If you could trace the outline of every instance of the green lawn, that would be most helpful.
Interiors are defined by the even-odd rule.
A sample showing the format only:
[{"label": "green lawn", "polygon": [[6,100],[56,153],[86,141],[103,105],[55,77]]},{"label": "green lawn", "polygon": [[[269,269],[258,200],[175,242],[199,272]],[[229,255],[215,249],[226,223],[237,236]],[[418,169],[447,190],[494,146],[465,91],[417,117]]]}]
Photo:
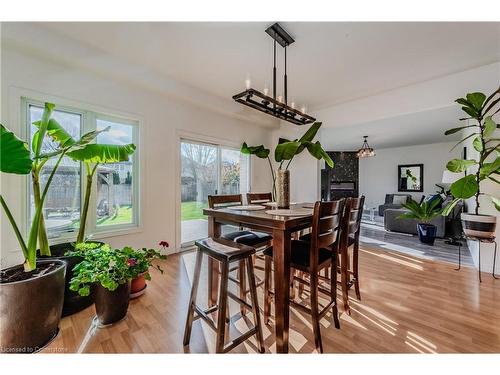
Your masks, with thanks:
[{"label": "green lawn", "polygon": [[192,201],[188,202],[182,202],[181,205],[181,219],[182,221],[189,220],[202,219],[206,219],[206,218],[205,214],[204,216],[202,210],[207,207],[207,203],[203,203]]},{"label": "green lawn", "polygon": [[99,220],[97,222],[98,225],[107,225],[126,224],[130,224],[132,221],[132,210],[131,206],[127,205],[125,205],[120,207],[117,214],[111,217],[107,217]]}]

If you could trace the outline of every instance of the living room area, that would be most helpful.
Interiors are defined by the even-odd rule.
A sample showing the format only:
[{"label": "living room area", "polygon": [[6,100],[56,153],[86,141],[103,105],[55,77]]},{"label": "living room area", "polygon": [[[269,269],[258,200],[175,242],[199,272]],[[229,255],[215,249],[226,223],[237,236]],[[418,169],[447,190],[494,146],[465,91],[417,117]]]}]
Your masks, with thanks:
[{"label": "living room area", "polygon": [[[445,263],[457,269],[461,266],[479,268],[479,251],[475,243],[464,239],[460,215],[472,206],[472,202],[459,202],[446,212],[445,208],[454,200],[450,185],[463,175],[450,172],[446,167],[450,160],[471,158],[474,151],[472,141],[460,141],[468,135],[460,132],[448,134],[447,130],[459,125],[460,107],[456,105],[430,109],[358,123],[354,126],[325,129],[322,134],[322,143],[328,145],[327,149],[340,150],[329,153],[335,163],[335,168],[330,168],[326,165],[321,165],[321,198],[327,200],[363,195],[365,199],[361,228],[360,242],[378,249]],[[484,244],[482,264],[483,271],[491,272],[494,264],[494,249]],[[415,208],[429,207],[426,218],[415,217],[415,212],[410,212],[408,204]]]}]

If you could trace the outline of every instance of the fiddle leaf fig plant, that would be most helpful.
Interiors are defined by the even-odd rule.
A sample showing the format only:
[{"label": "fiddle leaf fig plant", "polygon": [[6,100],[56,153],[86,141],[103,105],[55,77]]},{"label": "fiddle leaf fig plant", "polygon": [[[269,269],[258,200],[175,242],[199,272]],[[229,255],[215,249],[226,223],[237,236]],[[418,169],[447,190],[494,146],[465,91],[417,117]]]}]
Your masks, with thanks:
[{"label": "fiddle leaf fig plant", "polygon": [[[278,144],[275,149],[274,156],[275,161],[279,164],[278,169],[285,169],[287,171],[294,157],[302,152],[306,149],[312,156],[318,160],[323,159],[328,166],[333,167],[334,165],[333,161],[324,149],[319,141],[314,142],[315,137],[322,124],[321,122],[314,122],[311,126],[300,139],[290,140],[283,138],[279,138]],[[254,155],[260,158],[268,160],[273,182],[273,195],[274,197],[276,192],[275,183],[276,175],[270,156],[270,150],[263,145],[255,146],[249,146],[244,142],[241,148],[241,153],[245,154]]]},{"label": "fiddle leaf fig plant", "polygon": [[[455,147],[473,137],[472,145],[479,154],[477,159],[453,159],[447,163],[446,168],[453,173],[462,173],[471,167],[477,166],[476,172],[465,176],[454,182],[451,186],[451,193],[455,199],[444,208],[443,215],[448,215],[459,201],[475,197],[475,214],[479,215],[479,196],[485,194],[481,190],[481,182],[488,180],[500,185],[500,139],[494,137],[494,131],[500,127],[493,118],[500,110],[500,88],[487,97],[483,92],[468,93],[465,98],[458,98],[455,102],[462,106],[462,110],[469,116],[459,119],[474,122],[471,124],[447,130],[444,135],[454,134],[465,129],[472,129],[472,133],[457,143]],[[492,201],[497,210],[500,211],[499,198],[491,196]]]}]

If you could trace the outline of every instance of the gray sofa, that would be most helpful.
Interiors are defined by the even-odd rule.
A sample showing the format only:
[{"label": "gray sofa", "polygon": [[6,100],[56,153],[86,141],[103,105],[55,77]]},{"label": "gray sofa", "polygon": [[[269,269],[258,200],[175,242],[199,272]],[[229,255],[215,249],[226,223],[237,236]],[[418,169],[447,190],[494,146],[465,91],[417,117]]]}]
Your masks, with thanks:
[{"label": "gray sofa", "polygon": [[384,216],[384,213],[386,209],[398,209],[402,208],[402,204],[394,204],[393,201],[395,196],[401,196],[406,197],[406,202],[409,202],[407,201],[413,197],[409,194],[386,194],[385,199],[385,203],[379,206],[378,210],[379,212],[379,216]]},{"label": "gray sofa", "polygon": [[[384,213],[384,226],[387,231],[397,232],[411,234],[417,234],[416,225],[417,227],[418,220],[414,219],[397,219],[398,216],[407,211],[406,209],[403,208],[399,209],[386,209]],[[438,216],[430,222],[437,227],[436,237],[443,238],[446,236],[446,224],[454,218],[457,217],[463,208],[463,203],[460,202],[455,206],[453,211],[446,217],[442,216]],[[448,200],[442,204],[445,205],[450,201]]]}]

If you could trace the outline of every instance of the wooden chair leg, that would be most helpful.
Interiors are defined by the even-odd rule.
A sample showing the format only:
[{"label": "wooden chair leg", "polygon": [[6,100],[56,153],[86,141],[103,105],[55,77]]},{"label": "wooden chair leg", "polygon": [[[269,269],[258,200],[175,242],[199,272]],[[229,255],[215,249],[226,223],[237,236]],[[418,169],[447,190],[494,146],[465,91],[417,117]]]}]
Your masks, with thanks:
[{"label": "wooden chair leg", "polygon": [[356,296],[358,300],[362,300],[361,299],[359,284],[359,275],[358,273],[359,269],[358,265],[359,259],[359,238],[354,245],[353,252],[353,269],[354,283]]},{"label": "wooden chair leg", "polygon": [[340,330],[340,323],[338,314],[337,299],[337,272],[335,271],[337,268],[338,258],[338,254],[335,254],[335,255],[332,260],[332,269],[330,281],[330,286],[331,298],[334,302],[333,306],[332,307],[332,311],[334,322],[335,327]]},{"label": "wooden chair leg", "polygon": [[348,249],[343,249],[341,252],[341,257],[340,261],[341,267],[341,282],[342,296],[344,308],[345,312],[349,315],[351,314],[348,301],[348,277],[349,279],[348,270]]},{"label": "wooden chair leg", "polygon": [[225,320],[227,312],[227,303],[228,281],[229,265],[223,262],[222,268],[219,293],[218,312],[217,324],[216,343],[216,353],[224,353],[225,337],[225,326],[226,328]]},{"label": "wooden chair leg", "polygon": [[271,287],[271,274],[272,260],[269,256],[265,256],[265,264],[264,287],[264,324],[269,324],[271,305],[271,297],[270,293]]},{"label": "wooden chair leg", "polygon": [[252,309],[252,313],[254,317],[254,324],[256,328],[256,334],[259,347],[259,353],[265,353],[261,321],[260,316],[257,293],[255,276],[254,271],[253,262],[251,259],[247,259],[246,263],[247,267],[249,288],[250,292]]},{"label": "wooden chair leg", "polygon": [[[303,293],[304,293],[304,284],[301,282],[299,282],[298,285],[298,294],[299,298],[301,298]],[[299,271],[299,277],[302,279],[304,279],[305,275],[306,274],[302,271]]]},{"label": "wooden chair leg", "polygon": [[[239,280],[239,295],[240,299],[245,300],[246,300],[246,278],[245,261],[243,260],[239,262],[238,276]],[[240,311],[242,316],[246,315],[246,308],[244,305],[240,305]]]},{"label": "wooden chair leg", "polygon": [[193,324],[196,300],[200,274],[201,273],[201,269],[203,254],[200,250],[197,253],[194,272],[193,284],[191,289],[191,293],[189,303],[184,334],[183,345],[185,346],[189,344],[191,335],[192,325]]},{"label": "wooden chair leg", "polygon": [[294,284],[295,284],[294,280],[295,272],[297,272],[293,269],[291,269],[290,276],[290,299],[293,300],[295,299],[295,291]]},{"label": "wooden chair leg", "polygon": [[318,276],[317,271],[310,274],[310,287],[311,291],[310,296],[311,314],[312,320],[312,325],[315,343],[316,348],[319,353],[323,353],[322,341],[321,338],[319,316],[318,293]]}]

